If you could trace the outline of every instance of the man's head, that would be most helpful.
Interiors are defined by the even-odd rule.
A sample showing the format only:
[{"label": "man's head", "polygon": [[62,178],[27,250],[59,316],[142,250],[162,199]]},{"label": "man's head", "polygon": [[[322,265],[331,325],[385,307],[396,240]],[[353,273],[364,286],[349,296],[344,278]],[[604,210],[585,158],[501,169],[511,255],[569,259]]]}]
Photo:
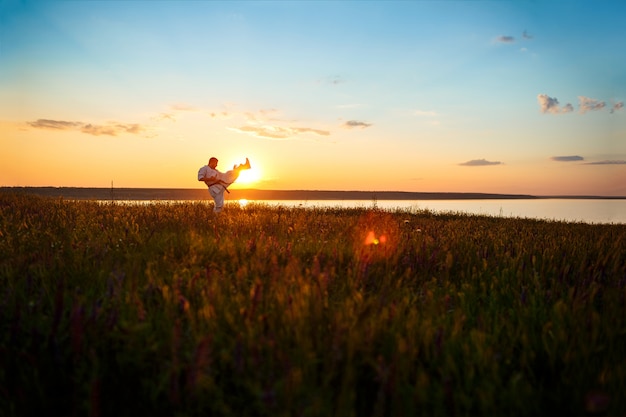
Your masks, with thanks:
[{"label": "man's head", "polygon": [[208,165],[210,168],[215,169],[218,163],[218,159],[214,157],[211,157],[209,160]]}]

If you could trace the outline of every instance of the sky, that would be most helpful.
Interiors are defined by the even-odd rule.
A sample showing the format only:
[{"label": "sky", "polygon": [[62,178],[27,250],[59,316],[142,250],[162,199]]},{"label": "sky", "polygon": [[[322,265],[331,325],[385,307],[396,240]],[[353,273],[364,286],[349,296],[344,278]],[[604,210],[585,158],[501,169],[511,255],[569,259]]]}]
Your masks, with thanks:
[{"label": "sky", "polygon": [[626,2],[620,0],[406,1],[34,1],[0,0],[0,186],[202,188],[196,173],[213,155],[219,159],[218,169],[225,171],[249,157],[253,167],[231,187],[266,189],[510,193],[514,194],[626,196],[626,53]]}]

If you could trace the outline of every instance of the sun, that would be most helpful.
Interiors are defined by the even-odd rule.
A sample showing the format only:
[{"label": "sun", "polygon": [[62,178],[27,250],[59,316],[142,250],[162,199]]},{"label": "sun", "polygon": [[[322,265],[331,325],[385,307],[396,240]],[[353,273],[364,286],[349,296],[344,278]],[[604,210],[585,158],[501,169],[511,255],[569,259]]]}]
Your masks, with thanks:
[{"label": "sun", "polygon": [[261,178],[261,173],[259,169],[253,166],[251,169],[247,170],[241,171],[240,175],[237,180],[237,184],[253,184],[259,182]]}]

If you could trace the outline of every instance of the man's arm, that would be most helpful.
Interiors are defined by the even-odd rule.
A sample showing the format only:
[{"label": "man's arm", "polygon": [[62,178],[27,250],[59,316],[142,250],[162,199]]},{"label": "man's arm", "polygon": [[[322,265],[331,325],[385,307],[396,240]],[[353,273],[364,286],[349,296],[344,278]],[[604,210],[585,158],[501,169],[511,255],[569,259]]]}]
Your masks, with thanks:
[{"label": "man's arm", "polygon": [[199,178],[198,177],[198,181],[202,181],[206,183],[213,182],[214,182],[217,180],[217,176],[213,175],[215,176],[209,177],[207,177],[203,176]]},{"label": "man's arm", "polygon": [[208,184],[210,182],[215,182],[217,178],[216,173],[212,176],[208,177],[207,174],[207,170],[208,172],[207,166],[203,166],[198,172],[198,181],[202,181]]}]

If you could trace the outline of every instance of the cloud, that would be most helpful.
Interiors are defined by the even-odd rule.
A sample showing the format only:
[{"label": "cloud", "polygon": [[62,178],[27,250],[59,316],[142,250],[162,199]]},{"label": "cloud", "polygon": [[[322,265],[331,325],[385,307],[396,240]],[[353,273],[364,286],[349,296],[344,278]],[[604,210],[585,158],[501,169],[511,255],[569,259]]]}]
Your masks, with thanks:
[{"label": "cloud", "polygon": [[299,126],[301,127],[285,126],[286,125],[292,125],[299,122],[292,120],[287,120],[283,118],[280,110],[273,108],[269,108],[253,111],[249,111],[231,110],[227,112],[215,112],[211,113],[211,117],[234,118],[243,122],[237,126],[233,124],[226,128],[237,133],[242,133],[259,138],[275,140],[288,140],[300,135],[311,134],[320,137],[327,137],[331,135],[331,131]]},{"label": "cloud", "polygon": [[371,126],[372,126],[372,124],[360,121],[353,120],[349,120],[343,124],[343,127],[348,129],[357,128],[367,128]]},{"label": "cloud", "polygon": [[116,136],[121,133],[138,134],[142,133],[144,129],[141,125],[137,124],[113,124],[101,126],[97,125],[88,124],[81,126],[81,131],[85,133],[97,136],[101,135],[105,135]]},{"label": "cloud", "polygon": [[432,126],[438,126],[442,123],[437,119],[441,115],[435,111],[415,110],[412,113],[413,116],[421,118],[422,120],[426,119],[427,121],[426,123]]},{"label": "cloud", "polygon": [[496,38],[496,42],[503,43],[512,43],[516,40],[515,39],[513,36],[501,35]]},{"label": "cloud", "polygon": [[175,113],[167,113],[163,112],[158,115],[151,118],[151,120],[156,121],[167,121],[176,122],[176,118],[174,114]]},{"label": "cloud", "polygon": [[220,119],[218,120],[230,119],[234,116],[233,115],[227,111],[213,111],[209,112],[209,117],[213,119]]},{"label": "cloud", "polygon": [[61,121],[46,119],[39,119],[33,122],[27,122],[27,124],[33,127],[41,129],[69,130],[74,129],[81,126],[82,124],[78,122]]},{"label": "cloud", "polygon": [[571,155],[573,156],[553,156],[550,160],[561,162],[565,162],[580,161],[584,160],[584,158],[580,156],[576,155]]},{"label": "cloud", "polygon": [[[509,44],[514,43],[516,42],[516,38],[514,36],[506,35],[500,35],[495,38],[495,42],[500,43],[505,43]],[[533,39],[533,36],[529,34],[526,30],[524,30],[521,35],[522,39],[527,40]]]},{"label": "cloud", "polygon": [[228,120],[242,118],[249,122],[253,122],[258,123],[270,120],[278,120],[277,117],[281,112],[275,108],[255,110],[245,110],[239,109],[237,105],[233,103],[227,103],[221,108],[210,108],[200,107],[185,103],[178,103],[169,106],[169,111],[161,113],[151,119],[155,121],[176,121],[184,114],[199,114],[207,116],[213,120]]},{"label": "cloud", "polygon": [[267,139],[282,140],[289,139],[301,134],[311,133],[322,136],[329,136],[330,132],[323,130],[299,127],[294,128],[290,127],[272,126],[267,125],[261,126],[253,126],[250,125],[237,128],[228,128],[231,130],[241,133],[250,134],[254,136]]},{"label": "cloud", "polygon": [[601,110],[605,108],[606,104],[605,102],[583,96],[579,96],[579,113],[583,114],[589,111],[596,111]]},{"label": "cloud", "polygon": [[202,111],[202,109],[192,105],[185,103],[176,103],[170,105],[168,111],[160,113],[150,118],[152,121],[157,122],[167,121],[172,122],[177,122],[181,113],[198,113]]},{"label": "cloud", "polygon": [[337,85],[341,84],[346,83],[345,79],[339,75],[333,75],[335,76],[330,76],[322,78],[318,80],[318,83],[323,84]]},{"label": "cloud", "polygon": [[590,165],[626,165],[626,160],[605,160],[603,161],[591,162],[585,164]]},{"label": "cloud", "polygon": [[196,112],[201,111],[201,109],[186,103],[178,103],[171,105],[171,109],[178,112]]},{"label": "cloud", "polygon": [[351,104],[345,104],[337,105],[336,108],[341,109],[351,109],[356,108],[363,107],[363,104],[355,103]]},{"label": "cloud", "polygon": [[[596,99],[583,96],[578,96],[579,104],[579,113],[584,114],[590,111],[600,111],[608,108],[610,113],[613,113],[622,109],[624,105],[622,101],[614,103],[609,109],[606,103],[607,102]],[[569,113],[573,111],[574,107],[569,103],[563,106],[560,106],[558,99],[544,94],[540,94],[536,96],[540,106],[540,112],[545,113],[556,114]]]},{"label": "cloud", "polygon": [[145,127],[139,124],[127,124],[116,122],[110,122],[104,125],[96,125],[88,123],[69,121],[62,121],[46,119],[39,119],[33,122],[27,122],[29,126],[39,129],[70,130],[79,131],[83,133],[98,136],[102,135],[115,136],[126,133],[131,134],[140,134],[146,131]]},{"label": "cloud", "polygon": [[476,160],[472,160],[462,163],[458,164],[458,165],[463,166],[490,166],[503,164],[499,161],[488,161],[484,159],[478,159]]},{"label": "cloud", "polygon": [[537,97],[540,106],[540,110],[542,113],[559,114],[564,113],[568,113],[573,111],[573,106],[569,103],[562,107],[560,106],[557,98],[550,97],[545,94],[539,94]]},{"label": "cloud", "polygon": [[259,122],[270,120],[276,120],[278,119],[274,116],[280,113],[277,109],[262,109],[255,112],[244,112],[243,115],[248,121]]},{"label": "cloud", "polygon": [[333,85],[336,85],[345,83],[346,81],[343,77],[339,76],[332,76],[327,79],[327,82]]}]

